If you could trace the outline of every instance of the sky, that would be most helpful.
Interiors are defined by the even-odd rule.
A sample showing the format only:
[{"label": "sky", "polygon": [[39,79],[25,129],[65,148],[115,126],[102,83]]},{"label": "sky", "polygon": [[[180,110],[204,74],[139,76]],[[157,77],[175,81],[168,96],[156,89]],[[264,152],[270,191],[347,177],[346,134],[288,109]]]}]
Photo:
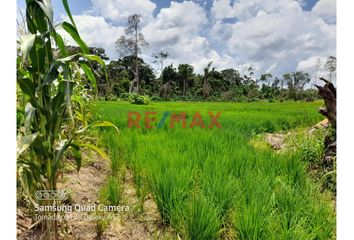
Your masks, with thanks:
[{"label": "sky", "polygon": [[[220,70],[227,68],[234,68],[244,73],[249,66],[253,66],[257,75],[268,72],[280,77],[284,72],[297,71],[306,71],[314,76],[317,60],[320,59],[322,65],[319,69],[318,76],[325,75],[323,65],[327,57],[336,55],[336,0],[188,0],[68,0],[72,13],[81,36],[89,46],[103,47],[111,60],[116,60],[119,56],[115,49],[115,42],[124,32],[128,16],[133,13],[141,14],[141,30],[149,44],[148,48],[142,50],[142,57],[146,62],[153,63],[152,55],[161,51],[167,51],[170,56],[165,65],[173,63],[175,67],[182,63],[188,63],[194,66],[196,71],[200,73],[209,62],[213,60],[213,66]],[[61,0],[52,0],[55,21],[59,22],[67,19]],[[19,10],[25,8],[24,0],[17,0]],[[69,36],[65,36],[68,42],[73,43]]]}]

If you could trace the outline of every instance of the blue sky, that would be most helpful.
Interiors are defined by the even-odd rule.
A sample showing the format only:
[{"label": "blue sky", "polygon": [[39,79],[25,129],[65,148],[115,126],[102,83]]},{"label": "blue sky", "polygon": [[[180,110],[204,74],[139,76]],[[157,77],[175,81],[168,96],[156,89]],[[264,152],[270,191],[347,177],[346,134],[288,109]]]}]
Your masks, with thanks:
[{"label": "blue sky", "polygon": [[[151,55],[162,50],[169,52],[171,57],[168,62],[176,65],[182,63],[191,63],[199,73],[209,61],[214,61],[214,66],[220,69],[231,67],[243,71],[251,65],[256,68],[256,73],[273,72],[276,76],[289,71],[303,70],[313,73],[318,58],[324,63],[327,56],[336,54],[336,0],[206,0],[177,0],[173,1],[159,0],[69,0],[69,4],[82,37],[89,45],[105,48],[110,58],[116,60],[119,56],[115,50],[114,43],[117,38],[123,34],[127,18],[131,13],[139,13],[142,17],[142,31],[146,39],[150,44],[149,48],[143,50],[142,56],[146,62],[152,62]],[[54,11],[55,21],[65,21],[65,13],[61,0],[52,0]],[[16,0],[20,9],[24,9],[24,0]],[[72,43],[68,36],[67,42]],[[319,71],[324,71],[322,66]]]}]

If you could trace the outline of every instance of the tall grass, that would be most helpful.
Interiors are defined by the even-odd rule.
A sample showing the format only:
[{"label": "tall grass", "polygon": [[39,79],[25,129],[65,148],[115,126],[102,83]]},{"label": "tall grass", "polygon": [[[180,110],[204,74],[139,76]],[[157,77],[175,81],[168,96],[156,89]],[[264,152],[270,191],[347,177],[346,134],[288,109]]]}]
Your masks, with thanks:
[{"label": "tall grass", "polygon": [[[239,239],[330,239],[335,237],[335,215],[330,198],[319,192],[319,186],[308,177],[306,171],[307,163],[297,156],[276,154],[269,149],[255,149],[249,142],[253,135],[265,131],[279,131],[301,126],[309,126],[321,120],[321,116],[316,112],[320,102],[310,103],[162,103],[153,103],[147,106],[137,106],[122,102],[98,102],[94,107],[104,118],[113,121],[122,131],[122,139],[112,138],[119,145],[124,144],[126,164],[133,170],[137,187],[151,192],[165,224],[170,224],[187,239],[213,239],[224,238],[227,231],[229,237]],[[222,112],[220,119],[221,129],[182,128],[178,126],[174,129],[169,129],[169,121],[161,129],[127,129],[127,111],[153,111],[158,112],[156,117],[159,121],[164,111],[187,112],[187,125],[196,111],[200,112],[206,124],[209,123],[208,111]],[[110,134],[108,130],[103,135]]]}]

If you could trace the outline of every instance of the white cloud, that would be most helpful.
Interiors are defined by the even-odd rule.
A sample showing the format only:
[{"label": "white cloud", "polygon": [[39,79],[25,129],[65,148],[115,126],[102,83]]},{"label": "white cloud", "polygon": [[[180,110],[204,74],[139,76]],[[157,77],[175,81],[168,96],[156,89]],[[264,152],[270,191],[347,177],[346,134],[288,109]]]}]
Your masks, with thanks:
[{"label": "white cloud", "polygon": [[[255,67],[258,74],[271,70],[274,74],[279,75],[285,72],[296,70],[299,62],[320,54],[325,56],[334,55],[336,38],[335,31],[335,25],[328,25],[317,16],[310,12],[306,12],[301,9],[298,2],[292,0],[276,1],[271,0],[267,1],[262,1],[256,0],[252,1],[240,0],[232,6],[229,5],[238,20],[235,24],[227,24],[222,21],[217,19],[217,14],[214,14],[215,18],[215,23],[211,31],[211,38],[219,42],[219,45],[223,45],[224,52],[227,52],[241,63],[253,65]],[[215,1],[218,2],[228,2],[226,1]],[[240,11],[240,15],[235,14]]]},{"label": "white cloud", "polygon": [[235,17],[240,21],[245,21],[252,18],[256,17],[258,15],[263,15],[277,13],[281,13],[300,12],[301,8],[299,2],[292,0],[281,0],[283,1],[275,0],[266,0],[268,1],[260,0],[238,0],[232,7],[231,0],[215,0],[213,4],[212,11],[214,18],[219,19]]},{"label": "white cloud", "polygon": [[[333,8],[333,1],[325,0],[320,0],[311,11],[305,11],[301,8],[302,0],[236,0],[208,0],[211,4],[210,15],[208,9],[198,1],[171,2],[169,7],[161,9],[155,17],[152,14],[157,6],[149,0],[133,0],[129,1],[117,0],[92,0],[93,9],[80,16],[75,16],[80,33],[89,45],[104,47],[112,59],[118,58],[114,48],[114,43],[119,36],[123,34],[127,19],[130,14],[139,10],[143,20],[142,31],[146,39],[150,44],[149,48],[143,50],[143,57],[146,62],[152,63],[151,55],[162,50],[170,52],[170,58],[165,64],[191,63],[200,73],[208,62],[213,61],[215,66],[219,69],[233,67],[242,71],[251,65],[256,68],[256,75],[269,71],[276,75],[280,75],[285,72],[305,69],[316,56],[324,57],[336,54],[336,25],[328,21],[328,16],[335,17],[335,8]],[[236,21],[228,21],[229,17]]]},{"label": "white cloud", "polygon": [[169,8],[162,9],[155,19],[146,26],[143,30],[146,39],[150,44],[150,52],[168,51],[170,55],[170,63],[173,62],[176,64],[183,63],[188,63],[193,64],[196,69],[199,73],[206,64],[210,61],[217,58],[220,59],[219,55],[213,48],[206,37],[201,35],[201,31],[203,26],[208,23],[208,19],[204,10],[198,3],[184,1],[183,3],[172,2]]},{"label": "white cloud", "polygon": [[149,22],[153,17],[153,12],[156,8],[156,4],[149,0],[128,0],[130,1],[124,0],[91,0],[93,7],[93,11],[102,16],[106,19],[113,22],[117,24],[125,24],[129,15],[136,13],[141,15],[143,24]]},{"label": "white cloud", "polygon": [[150,24],[143,29],[143,31],[149,41],[158,43],[159,42],[168,42],[168,40],[176,41],[177,38],[187,35],[197,34],[200,29],[202,25],[207,23],[207,18],[203,8],[197,4],[192,2],[182,2],[184,3],[171,2],[171,6],[168,8],[161,9],[160,13],[157,16]]},{"label": "white cloud", "polygon": [[320,77],[327,77],[328,73],[325,68],[325,63],[328,57],[324,56],[313,56],[299,62],[296,70],[298,71],[302,71],[307,72],[311,74],[312,82],[313,84],[317,84],[321,85],[321,83],[319,80]]},{"label": "white cloud", "polygon": [[213,4],[212,9],[211,7],[211,12],[214,18],[217,19],[229,18],[234,17],[233,9],[231,5],[230,6],[231,2],[230,0],[216,0]]},{"label": "white cloud", "polygon": [[[110,56],[116,56],[115,51],[115,42],[124,32],[124,28],[111,25],[101,16],[83,15],[79,15],[77,16],[73,16],[75,22],[81,37],[89,46],[96,47],[103,47]],[[62,33],[65,39],[72,45],[77,45],[71,38],[71,37],[62,30],[60,33]],[[67,20],[67,17],[62,16],[61,18]]]},{"label": "white cloud", "polygon": [[313,6],[312,12],[323,19],[323,20],[327,22],[327,23],[334,24],[336,23],[336,0],[322,0],[318,1],[314,7]]}]

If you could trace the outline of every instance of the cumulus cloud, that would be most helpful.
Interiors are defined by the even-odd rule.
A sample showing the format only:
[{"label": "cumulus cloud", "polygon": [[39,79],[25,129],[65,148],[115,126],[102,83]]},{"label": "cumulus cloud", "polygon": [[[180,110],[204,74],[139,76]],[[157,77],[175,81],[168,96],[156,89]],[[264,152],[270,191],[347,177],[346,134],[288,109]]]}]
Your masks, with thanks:
[{"label": "cumulus cloud", "polygon": [[[114,26],[106,21],[102,16],[82,15],[74,15],[73,17],[81,37],[89,46],[96,47],[100,47],[104,48],[111,58],[116,56],[115,49],[115,42],[118,37],[124,33],[124,27]],[[73,45],[77,45],[71,38],[68,34],[67,34],[63,30],[59,32],[64,36],[65,40],[69,42],[69,44]],[[60,16],[64,20],[68,20],[68,17]]]},{"label": "cumulus cloud", "polygon": [[158,44],[162,43],[169,44],[178,42],[178,39],[185,36],[197,35],[203,24],[207,24],[207,18],[203,8],[197,4],[193,2],[184,2],[182,3],[172,2],[169,8],[162,9],[155,19],[148,25],[143,29],[143,31],[148,41]]},{"label": "cumulus cloud", "polygon": [[256,17],[260,15],[264,15],[276,13],[282,13],[297,12],[301,11],[301,6],[300,8],[299,2],[292,0],[281,0],[283,1],[275,0],[266,0],[268,1],[260,0],[240,0],[236,2],[232,5],[232,0],[215,0],[213,6],[211,10],[214,17],[217,19],[229,18],[234,17],[241,21],[245,21],[252,18]]},{"label": "cumulus cloud", "polygon": [[[224,49],[236,59],[241,62],[248,63],[255,66],[257,72],[273,71],[274,74],[281,74],[288,71],[292,71],[296,70],[298,63],[312,57],[321,54],[327,56],[335,54],[335,25],[329,25],[316,15],[302,10],[298,2],[290,0],[285,0],[280,2],[271,0],[267,1],[253,0],[255,1],[240,0],[232,6],[229,2],[229,12],[232,12],[238,20],[235,24],[228,24],[219,19],[221,15],[216,14],[217,9],[213,7],[215,24],[211,30],[211,37],[225,46]],[[218,0],[213,3],[225,4],[228,1],[222,0]]]},{"label": "cumulus cloud", "polygon": [[335,24],[336,22],[336,0],[321,0],[319,1],[318,1],[314,7],[313,6],[312,12],[323,19],[325,21],[330,24]]},{"label": "cumulus cloud", "polygon": [[103,16],[104,18],[117,24],[125,24],[127,20],[128,16],[134,13],[140,14],[142,17],[142,23],[145,24],[153,18],[153,12],[156,8],[156,4],[149,0],[128,0],[130,1],[124,0],[91,0],[93,7],[93,11],[99,15]]},{"label": "cumulus cloud", "polygon": [[[241,70],[251,65],[256,68],[256,74],[271,72],[275,75],[280,75],[289,71],[312,69],[311,62],[319,57],[323,58],[336,53],[336,40],[335,7],[335,0],[319,0],[310,12],[302,9],[305,4],[304,0],[215,0],[201,1],[197,0],[179,2],[171,1],[170,7],[162,8],[154,17],[153,13],[157,6],[150,0],[106,0],[91,0],[93,5],[91,10],[82,15],[75,17],[80,33],[89,45],[105,48],[112,60],[118,57],[114,48],[114,42],[123,34],[128,16],[133,13],[139,13],[142,17],[142,31],[146,39],[150,43],[150,47],[144,50],[142,56],[146,62],[152,63],[151,55],[162,50],[169,52],[170,58],[165,64],[191,63],[197,71],[201,72],[208,62],[213,61],[216,67],[220,69],[232,67]],[[200,4],[205,1],[209,4]]]},{"label": "cumulus cloud", "polygon": [[[314,84],[321,85],[325,84],[323,82],[319,80],[320,76],[328,79],[328,71],[325,66],[328,56],[314,56],[307,59],[303,60],[299,62],[297,67],[297,71],[303,71],[307,72],[311,75],[313,85]],[[334,80],[334,84],[336,84],[336,80]]]},{"label": "cumulus cloud", "polygon": [[184,63],[189,63],[193,64],[197,71],[201,72],[203,68],[210,61],[223,60],[209,42],[207,38],[201,34],[203,28],[208,22],[205,9],[198,4],[190,1],[180,3],[172,2],[169,8],[162,9],[155,19],[146,26],[143,30],[146,39],[150,44],[149,52],[158,52],[161,50],[168,51],[170,55],[170,62],[174,62],[175,64]]}]

